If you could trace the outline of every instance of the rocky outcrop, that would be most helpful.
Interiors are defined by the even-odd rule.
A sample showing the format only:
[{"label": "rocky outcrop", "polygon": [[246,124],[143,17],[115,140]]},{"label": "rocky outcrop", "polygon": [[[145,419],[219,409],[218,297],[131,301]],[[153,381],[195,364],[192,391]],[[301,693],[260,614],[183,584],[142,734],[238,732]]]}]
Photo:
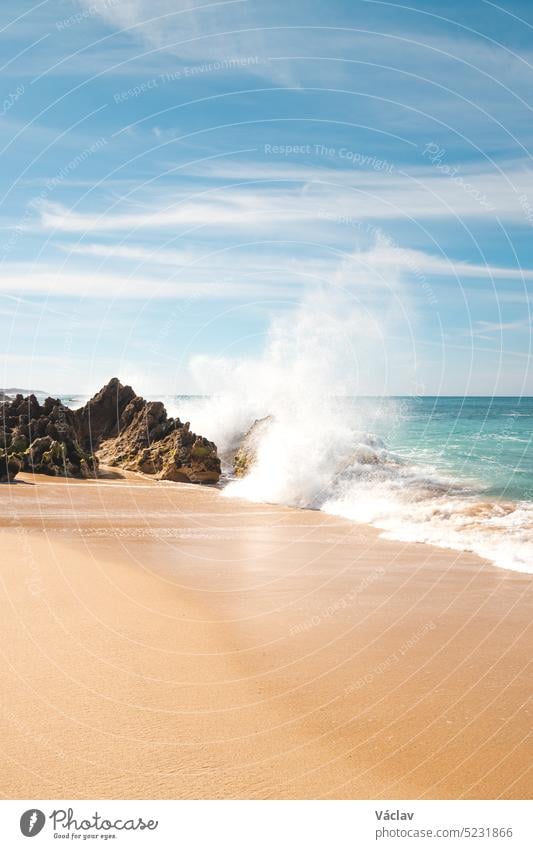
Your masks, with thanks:
[{"label": "rocky outcrop", "polygon": [[126,407],[120,418],[119,437],[103,441],[99,453],[100,459],[107,464],[155,476],[159,479],[197,483],[216,483],[220,476],[220,462],[215,444],[206,439],[191,432],[189,423],[182,423],[179,419],[169,418],[162,402],[148,402],[139,397],[134,397]]},{"label": "rocky outcrop", "polygon": [[245,435],[234,458],[234,474],[238,477],[244,477],[256,461],[258,448],[260,441],[274,421],[272,416],[266,416],[266,417],[256,420]]},{"label": "rocky outcrop", "polygon": [[2,441],[0,447],[0,461],[1,467],[0,480],[11,481],[20,470],[58,476],[90,478],[96,474],[98,466],[97,458],[82,445],[76,412],[64,407],[59,399],[47,398],[41,406],[34,394],[25,398],[18,394],[14,400],[0,403],[0,420],[2,427]]},{"label": "rocky outcrop", "polygon": [[217,482],[220,475],[220,463],[215,444],[191,432],[188,424],[169,417],[162,402],[148,402],[136,395],[131,387],[123,385],[115,377],[79,410],[72,410],[64,406],[59,399],[48,398],[41,406],[34,394],[26,397],[19,395],[12,401],[0,403],[0,420],[2,424],[2,442],[0,446],[0,481],[12,481],[19,470],[70,477],[91,477],[97,475],[99,458],[106,464],[153,475],[160,479],[198,483]]},{"label": "rocky outcrop", "polygon": [[82,443],[87,450],[96,451],[103,440],[119,436],[122,415],[130,402],[137,397],[131,386],[123,386],[117,378],[113,378],[81,408],[75,412],[78,427]]},{"label": "rocky outcrop", "polygon": [[9,455],[4,451],[0,449],[0,482],[4,483],[12,481],[21,469],[21,465],[19,460],[16,455]]}]

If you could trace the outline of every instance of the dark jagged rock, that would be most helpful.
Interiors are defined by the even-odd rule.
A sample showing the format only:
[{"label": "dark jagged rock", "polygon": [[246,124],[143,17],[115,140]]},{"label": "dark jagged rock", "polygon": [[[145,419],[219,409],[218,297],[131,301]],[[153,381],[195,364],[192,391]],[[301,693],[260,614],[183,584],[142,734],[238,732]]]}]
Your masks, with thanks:
[{"label": "dark jagged rock", "polygon": [[118,436],[120,429],[120,422],[124,411],[128,405],[137,396],[131,386],[123,386],[117,377],[113,378],[80,409],[76,413],[81,442],[87,450],[95,451],[103,440]]},{"label": "dark jagged rock", "polygon": [[33,472],[57,476],[76,477],[89,477],[95,475],[98,467],[98,460],[80,445],[80,431],[77,419],[77,412],[64,407],[59,399],[47,398],[41,406],[34,394],[24,398],[21,394],[11,401],[0,404],[0,419],[2,426],[2,440],[1,449],[6,459],[3,464],[3,472],[6,462],[11,461],[12,475],[7,470],[3,480],[12,480],[19,471]]},{"label": "dark jagged rock", "polygon": [[98,454],[107,464],[154,475],[160,479],[200,483],[217,481],[220,475],[220,464],[215,444],[191,432],[188,423],[184,424],[178,419],[169,418],[162,402],[148,402],[136,395],[131,386],[124,386],[114,378],[80,409],[72,410],[64,406],[59,399],[47,398],[41,406],[34,394],[27,397],[18,394],[15,399],[0,404],[0,419],[2,426],[2,441],[0,445],[0,480],[11,481],[19,470],[71,477],[94,477],[98,470]]},{"label": "dark jagged rock", "polygon": [[162,402],[146,401],[138,396],[133,398],[125,409],[120,420],[120,436],[104,441],[99,452],[100,459],[106,464],[155,476],[159,479],[197,483],[208,483],[217,482],[220,476],[220,462],[215,444],[191,432],[189,423],[182,423],[179,419],[169,418]]},{"label": "dark jagged rock", "polygon": [[11,482],[17,475],[21,468],[21,463],[16,455],[7,455],[5,451],[0,450],[0,482]]},{"label": "dark jagged rock", "polygon": [[272,424],[274,420],[272,416],[266,416],[255,421],[245,435],[234,458],[234,474],[238,477],[244,477],[248,472],[255,462],[257,458],[257,453],[260,441]]}]

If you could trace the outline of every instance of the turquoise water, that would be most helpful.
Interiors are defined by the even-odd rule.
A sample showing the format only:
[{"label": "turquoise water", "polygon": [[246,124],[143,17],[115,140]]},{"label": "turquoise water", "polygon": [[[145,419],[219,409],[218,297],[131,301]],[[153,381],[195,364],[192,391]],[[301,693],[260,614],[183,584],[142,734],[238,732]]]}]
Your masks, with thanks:
[{"label": "turquoise water", "polygon": [[375,525],[390,539],[431,543],[438,546],[474,552],[503,568],[533,573],[533,397],[424,397],[420,398],[350,399],[350,415],[365,423],[366,433],[359,436],[360,444],[374,452],[369,461],[364,454],[345,471],[321,507],[326,512]]},{"label": "turquoise water", "polygon": [[[488,398],[482,397],[426,397],[395,399],[400,408],[395,427],[388,431],[387,447],[412,463],[431,465],[456,481],[463,481],[488,497],[518,500],[533,500],[533,398],[505,397]],[[383,427],[378,424],[375,431],[383,431]]]}]

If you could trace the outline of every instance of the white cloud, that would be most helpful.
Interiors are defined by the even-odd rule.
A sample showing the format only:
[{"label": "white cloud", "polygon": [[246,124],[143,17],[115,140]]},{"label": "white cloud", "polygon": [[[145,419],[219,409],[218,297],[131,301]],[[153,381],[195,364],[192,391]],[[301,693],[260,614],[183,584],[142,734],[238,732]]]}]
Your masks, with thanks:
[{"label": "white cloud", "polygon": [[[208,62],[221,62],[245,57],[258,59],[244,67],[244,72],[278,81],[288,85],[294,82],[288,63],[269,64],[263,27],[257,25],[257,14],[248,0],[139,0],[79,0],[85,9],[95,11],[108,23],[134,39],[140,39],[155,52],[165,52],[177,57],[184,67]],[[222,72],[231,75],[240,68],[226,66]]]},{"label": "white cloud", "polygon": [[533,269],[523,269],[519,267],[501,267],[490,264],[478,264],[456,261],[451,258],[434,256],[421,251],[405,249],[388,244],[386,240],[372,250],[360,255],[363,262],[366,255],[375,266],[385,272],[389,269],[401,269],[415,273],[421,272],[429,276],[456,278],[460,280],[465,278],[509,280],[533,280]]},{"label": "white cloud", "polygon": [[[374,245],[348,253],[309,246],[305,255],[295,254],[285,245],[272,244],[228,247],[209,251],[195,250],[181,251],[169,248],[136,244],[109,245],[96,242],[58,245],[67,256],[61,265],[18,263],[3,264],[0,269],[0,292],[15,296],[30,295],[96,298],[119,298],[236,299],[252,300],[260,298],[292,299],[313,288],[341,288],[369,302],[396,289],[401,284],[404,300],[409,292],[416,297],[422,285],[426,299],[432,294],[428,280],[442,278],[466,289],[470,280],[506,281],[510,284],[533,280],[533,270],[469,263],[397,246],[376,231]],[[89,262],[81,266],[74,263],[76,257],[87,257]],[[101,260],[96,266],[91,260]]]},{"label": "white cloud", "polygon": [[[174,230],[178,226],[184,233],[196,228],[214,228],[226,238],[241,241],[260,231],[263,238],[284,234],[287,239],[323,238],[326,220],[332,229],[343,230],[342,239],[361,221],[376,220],[474,219],[495,222],[497,218],[508,223],[530,224],[533,219],[533,169],[522,162],[502,166],[502,172],[479,167],[445,173],[429,164],[391,172],[294,164],[279,161],[272,163],[221,163],[193,166],[183,172],[197,177],[187,193],[182,190],[148,191],[138,200],[140,192],[135,193],[136,208],[115,200],[111,206],[88,212],[69,209],[60,203],[42,202],[39,207],[39,226],[44,230],[67,234],[112,233],[136,233]],[[235,185],[213,185],[216,179],[231,181]]]},{"label": "white cloud", "polygon": [[[159,298],[204,299],[233,298],[252,299],[273,295],[274,286],[259,281],[203,279],[174,279],[150,277],[142,275],[131,276],[78,269],[66,270],[40,265],[36,267],[29,263],[14,263],[0,267],[0,292],[20,295],[59,296],[82,298],[120,299],[125,298],[150,300]],[[281,298],[285,294],[278,287],[277,292]]]},{"label": "white cloud", "polygon": [[294,257],[271,248],[270,253],[229,247],[208,252],[178,251],[161,247],[148,247],[91,243],[60,246],[63,251],[70,254],[98,257],[108,260],[130,260],[148,264],[152,267],[197,268],[213,271],[235,271],[237,261],[240,271],[247,274],[280,271],[317,281],[325,281],[333,279],[339,266],[358,268],[364,273],[371,270],[384,274],[390,271],[458,279],[526,280],[533,280],[533,269],[464,262],[455,260],[451,257],[433,255],[422,251],[407,249],[394,244],[378,233],[374,244],[369,250],[359,250],[345,255],[338,251],[326,258],[317,248],[316,256]]},{"label": "white cloud", "polygon": [[198,255],[191,252],[160,249],[159,247],[147,248],[140,246],[131,246],[125,245],[89,243],[77,243],[70,245],[66,243],[58,245],[61,250],[68,254],[79,255],[102,258],[109,260],[128,260],[141,263],[148,262],[153,265],[179,267],[191,264],[198,259]]}]

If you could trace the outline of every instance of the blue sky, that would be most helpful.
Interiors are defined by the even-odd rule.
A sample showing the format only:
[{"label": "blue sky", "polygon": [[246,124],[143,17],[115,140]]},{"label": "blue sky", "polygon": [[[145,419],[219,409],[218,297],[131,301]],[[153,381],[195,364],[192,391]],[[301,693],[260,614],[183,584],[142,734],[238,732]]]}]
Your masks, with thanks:
[{"label": "blue sky", "polygon": [[[182,0],[47,0],[35,4],[5,0],[0,11],[2,48],[0,268],[0,310],[3,346],[2,383],[60,392],[91,392],[115,373],[146,394],[213,390],[219,363],[261,357],[272,324],[320,304],[333,344],[346,344],[347,390],[367,394],[532,394],[530,293],[533,283],[533,6],[527,2],[396,3],[364,0],[280,3],[251,0],[212,3]],[[342,316],[342,339],[335,340],[337,317]],[[206,365],[204,379],[198,378],[198,356]]]}]

